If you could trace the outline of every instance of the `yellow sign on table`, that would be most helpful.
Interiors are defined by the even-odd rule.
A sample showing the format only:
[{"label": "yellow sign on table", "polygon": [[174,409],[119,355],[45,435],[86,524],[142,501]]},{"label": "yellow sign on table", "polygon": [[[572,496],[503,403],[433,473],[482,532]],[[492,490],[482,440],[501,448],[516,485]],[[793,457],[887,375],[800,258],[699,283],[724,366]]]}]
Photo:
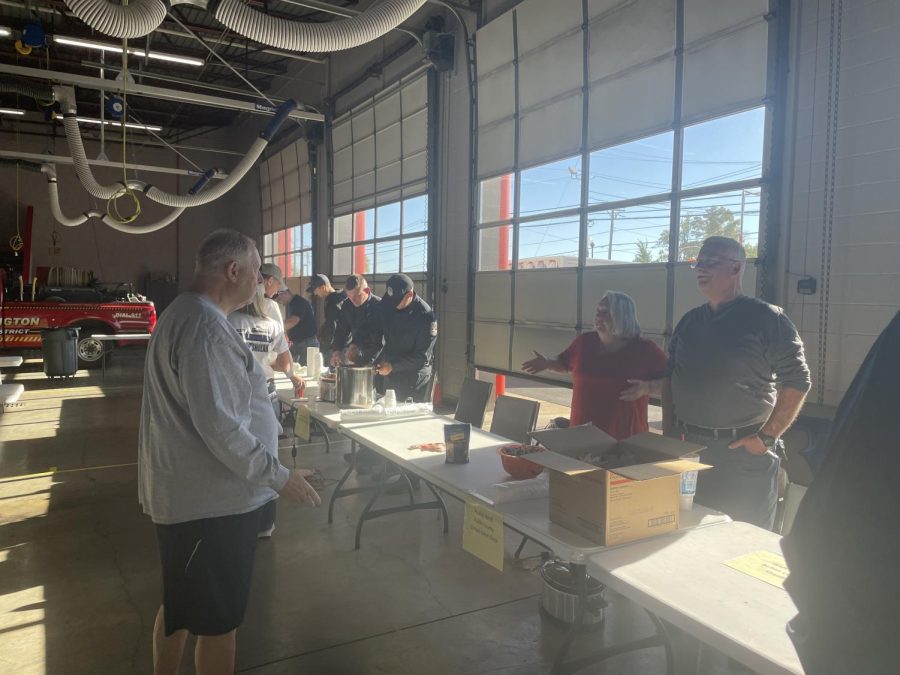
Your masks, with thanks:
[{"label": "yellow sign on table", "polygon": [[759,579],[779,588],[783,588],[784,581],[788,575],[788,569],[783,556],[763,550],[753,552],[725,562],[723,564],[741,572]]},{"label": "yellow sign on table", "polygon": [[463,536],[463,548],[483,561],[501,571],[504,563],[504,534],[503,519],[500,514],[486,507],[473,502],[466,501],[465,510]]},{"label": "yellow sign on table", "polygon": [[310,411],[307,406],[300,404],[295,409],[295,416],[294,435],[305,441],[310,441]]}]

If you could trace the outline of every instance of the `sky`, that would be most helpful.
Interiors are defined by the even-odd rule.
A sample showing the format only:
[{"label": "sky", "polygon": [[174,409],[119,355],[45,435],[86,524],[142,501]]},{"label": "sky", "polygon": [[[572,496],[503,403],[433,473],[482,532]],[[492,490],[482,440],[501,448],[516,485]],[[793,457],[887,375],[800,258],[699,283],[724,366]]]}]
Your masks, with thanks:
[{"label": "sky", "polygon": [[[582,178],[588,179],[588,204],[602,208],[588,214],[588,259],[603,262],[634,262],[639,242],[647,242],[654,260],[667,249],[658,245],[661,234],[669,232],[670,202],[651,197],[669,191],[672,179],[673,131],[594,151],[590,157],[590,175],[585,178],[579,155],[521,171],[520,218],[534,218],[519,224],[519,261],[556,257],[577,258],[579,247],[579,214],[560,216],[557,212],[580,207]],[[761,107],[685,127],[681,188],[692,189],[760,177],[763,153],[765,109]],[[366,270],[354,270],[352,249],[334,249],[334,274],[341,275],[353,272],[383,273],[424,271],[427,263],[427,194],[365,211],[365,239],[422,233],[418,236],[365,245]],[[681,215],[702,215],[710,206],[726,207],[738,218],[743,210],[744,243],[758,243],[760,189],[725,192],[712,189],[712,194],[682,200]],[[500,178],[483,180],[481,222],[497,220]],[[335,243],[350,242],[353,230],[352,216],[335,218]],[[311,255],[299,254],[292,260],[295,274],[310,274]],[[602,209],[605,203],[649,197],[648,203],[616,209]],[[482,231],[482,241],[496,243],[496,231]],[[496,269],[491,254],[481,269]]]},{"label": "sky", "polygon": [[[765,108],[751,110],[698,124],[685,129],[682,186],[686,189],[760,177],[762,162]],[[588,192],[590,205],[649,196],[670,191],[671,184],[673,131],[591,153]],[[638,241],[647,241],[654,247],[660,234],[668,231],[670,207],[666,200],[648,204],[589,214],[589,246],[593,242],[593,255],[588,251],[589,258],[629,262],[633,261]],[[579,206],[582,176],[581,157],[575,157],[521,171],[520,216],[525,217]],[[577,214],[566,217],[546,218],[520,224],[519,259],[547,256],[577,256],[579,223]],[[744,242],[750,244],[757,243],[759,223],[759,189],[686,199],[682,203],[682,215],[703,213],[710,206],[724,206],[739,217],[743,196]],[[610,222],[614,233],[610,241]]]}]

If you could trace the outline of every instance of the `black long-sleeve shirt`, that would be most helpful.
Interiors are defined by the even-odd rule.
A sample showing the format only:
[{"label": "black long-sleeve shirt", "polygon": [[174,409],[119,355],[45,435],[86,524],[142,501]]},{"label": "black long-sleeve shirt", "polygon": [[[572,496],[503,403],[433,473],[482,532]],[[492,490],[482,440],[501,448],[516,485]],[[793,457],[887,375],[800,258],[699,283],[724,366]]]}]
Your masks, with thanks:
[{"label": "black long-sleeve shirt", "polygon": [[430,306],[416,295],[411,304],[400,311],[381,302],[379,310],[384,337],[384,349],[379,360],[390,363],[395,373],[424,371],[431,367],[434,347],[437,337],[437,323],[435,315]]},{"label": "black long-sleeve shirt", "polygon": [[357,307],[348,299],[341,305],[330,349],[341,351],[350,345],[354,345],[360,350],[359,363],[372,363],[382,350],[383,344],[383,339],[380,319],[378,315],[378,310],[381,298],[373,293],[363,305]]},{"label": "black long-sleeve shirt", "polygon": [[341,308],[347,297],[346,292],[342,291],[336,291],[326,297],[324,303],[324,319],[323,323],[320,327],[318,337],[320,344],[320,348],[323,353],[330,353],[333,340],[340,314]]}]

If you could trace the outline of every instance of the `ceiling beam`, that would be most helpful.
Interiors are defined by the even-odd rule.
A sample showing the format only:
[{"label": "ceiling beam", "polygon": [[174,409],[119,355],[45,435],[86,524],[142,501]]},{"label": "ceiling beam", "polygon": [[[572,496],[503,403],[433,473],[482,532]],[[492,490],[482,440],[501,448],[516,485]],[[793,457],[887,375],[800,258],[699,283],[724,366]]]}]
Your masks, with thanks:
[{"label": "ceiling beam", "polygon": [[[265,115],[272,115],[267,106],[261,106],[252,102],[172,89],[168,89],[133,83],[123,86],[123,82],[73,74],[5,64],[0,64],[0,73],[51,81],[90,89],[121,92],[125,90],[131,96],[143,96],[204,106],[249,112]],[[325,117],[321,114],[297,109],[291,112],[288,117],[295,119],[323,122]]]},{"label": "ceiling beam", "polygon": [[[32,9],[37,12],[61,15],[69,19],[83,23],[67,10],[62,2],[51,0],[42,0],[41,4],[33,4]],[[324,57],[305,54],[288,52],[266,47],[260,51],[267,54],[293,60],[304,61],[321,65],[325,63]],[[215,28],[190,24],[188,27],[198,33],[217,38],[223,32]],[[185,38],[191,37],[188,33],[171,27],[166,27],[165,23],[156,29],[154,33],[165,34]],[[22,9],[23,4],[22,0],[0,0],[0,5]],[[222,40],[222,44],[231,44],[237,42],[243,42],[243,39],[229,37]]]},{"label": "ceiling beam", "polygon": [[[28,161],[38,163],[54,163],[72,165],[74,160],[68,156],[21,152],[0,149],[0,158]],[[127,167],[132,170],[188,176],[199,176],[201,172],[170,167],[129,163]],[[95,166],[121,169],[123,163],[103,160],[87,159],[88,165]],[[224,179],[229,174],[216,171],[213,177],[217,179]]]}]

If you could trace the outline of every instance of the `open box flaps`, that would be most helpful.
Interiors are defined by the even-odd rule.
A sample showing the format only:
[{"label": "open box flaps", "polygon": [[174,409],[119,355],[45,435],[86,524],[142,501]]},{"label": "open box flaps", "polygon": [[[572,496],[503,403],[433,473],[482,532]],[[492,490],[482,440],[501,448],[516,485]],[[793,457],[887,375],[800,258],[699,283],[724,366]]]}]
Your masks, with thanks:
[{"label": "open box flaps", "polygon": [[[681,474],[711,467],[682,457],[694,455],[705,448],[701,445],[693,444],[651,433],[643,433],[618,441],[591,424],[564,429],[539,431],[531,434],[547,451],[526,454],[523,458],[550,469],[549,504],[551,521],[602,545],[614,545],[676,530],[679,522]],[[581,460],[588,455],[597,463],[626,461],[627,465],[606,469]]]},{"label": "open box flaps", "polygon": [[698,453],[706,447],[648,432],[640,433],[619,442],[592,424],[586,424],[570,428],[538,431],[529,434],[550,452],[527,453],[523,458],[552,470],[572,476],[604,469],[578,459],[588,454],[601,458],[615,451],[628,454],[639,461],[633,464],[608,469],[613,473],[635,480],[646,480],[710,467],[693,462],[680,459]]}]

